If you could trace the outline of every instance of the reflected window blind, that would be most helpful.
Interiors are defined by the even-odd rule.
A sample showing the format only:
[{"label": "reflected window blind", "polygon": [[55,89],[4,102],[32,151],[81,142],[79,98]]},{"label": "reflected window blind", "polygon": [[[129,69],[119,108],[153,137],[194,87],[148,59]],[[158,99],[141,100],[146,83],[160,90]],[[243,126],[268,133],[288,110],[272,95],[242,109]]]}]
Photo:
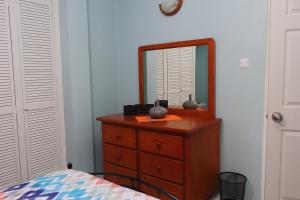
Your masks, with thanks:
[{"label": "reflected window blind", "polygon": [[195,97],[195,47],[183,47],[179,48],[174,48],[162,50],[157,51],[156,58],[156,73],[157,99],[166,99],[169,101],[169,105],[180,105],[188,99],[189,94],[192,94],[193,97]]}]

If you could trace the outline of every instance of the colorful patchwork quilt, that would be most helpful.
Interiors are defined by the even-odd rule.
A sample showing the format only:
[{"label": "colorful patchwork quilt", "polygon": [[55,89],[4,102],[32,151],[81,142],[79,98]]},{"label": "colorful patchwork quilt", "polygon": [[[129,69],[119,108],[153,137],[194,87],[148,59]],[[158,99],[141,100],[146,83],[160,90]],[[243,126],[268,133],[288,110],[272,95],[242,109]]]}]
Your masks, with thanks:
[{"label": "colorful patchwork quilt", "polygon": [[144,200],[158,200],[155,198],[151,197],[139,192],[134,191],[130,189],[122,187],[113,183],[80,171],[70,170],[63,170],[48,174],[45,176],[36,178],[32,180],[9,188],[0,192],[0,200],[76,200]]}]

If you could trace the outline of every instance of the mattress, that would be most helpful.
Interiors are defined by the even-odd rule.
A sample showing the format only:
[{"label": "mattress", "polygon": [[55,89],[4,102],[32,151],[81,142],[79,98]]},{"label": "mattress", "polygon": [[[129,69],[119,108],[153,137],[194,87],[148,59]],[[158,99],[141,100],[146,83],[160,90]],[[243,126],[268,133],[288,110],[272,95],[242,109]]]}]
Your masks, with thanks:
[{"label": "mattress", "polygon": [[0,192],[0,200],[68,200],[74,199],[79,200],[158,200],[155,198],[147,195],[121,186],[115,184],[105,180],[88,174],[80,171],[70,170],[63,170],[61,171],[53,172],[41,177],[38,177],[30,181],[19,184],[6,189]]}]

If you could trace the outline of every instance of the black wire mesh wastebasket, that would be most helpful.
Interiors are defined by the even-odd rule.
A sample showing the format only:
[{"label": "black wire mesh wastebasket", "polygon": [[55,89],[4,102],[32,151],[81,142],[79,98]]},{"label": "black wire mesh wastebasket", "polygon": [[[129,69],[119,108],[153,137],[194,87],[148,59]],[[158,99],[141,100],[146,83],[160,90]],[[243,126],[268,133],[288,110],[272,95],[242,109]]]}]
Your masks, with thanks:
[{"label": "black wire mesh wastebasket", "polygon": [[224,172],[219,174],[220,197],[221,199],[222,200],[244,200],[246,184],[247,178],[243,175],[238,173],[232,172]]}]

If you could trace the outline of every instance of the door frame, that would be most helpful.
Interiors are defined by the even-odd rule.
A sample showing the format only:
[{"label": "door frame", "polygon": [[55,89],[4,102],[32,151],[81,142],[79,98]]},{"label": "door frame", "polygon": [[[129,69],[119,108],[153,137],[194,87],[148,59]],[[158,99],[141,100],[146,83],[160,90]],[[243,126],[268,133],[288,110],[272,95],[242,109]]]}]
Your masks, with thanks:
[{"label": "door frame", "polygon": [[265,192],[266,176],[267,166],[266,168],[267,150],[267,143],[268,119],[268,115],[269,87],[269,71],[271,70],[270,61],[269,62],[270,56],[270,46],[271,26],[271,4],[272,0],[267,0],[267,40],[266,57],[265,78],[265,83],[264,91],[265,89],[264,96],[264,116],[262,140],[262,157],[261,178],[261,200],[265,200]]}]

